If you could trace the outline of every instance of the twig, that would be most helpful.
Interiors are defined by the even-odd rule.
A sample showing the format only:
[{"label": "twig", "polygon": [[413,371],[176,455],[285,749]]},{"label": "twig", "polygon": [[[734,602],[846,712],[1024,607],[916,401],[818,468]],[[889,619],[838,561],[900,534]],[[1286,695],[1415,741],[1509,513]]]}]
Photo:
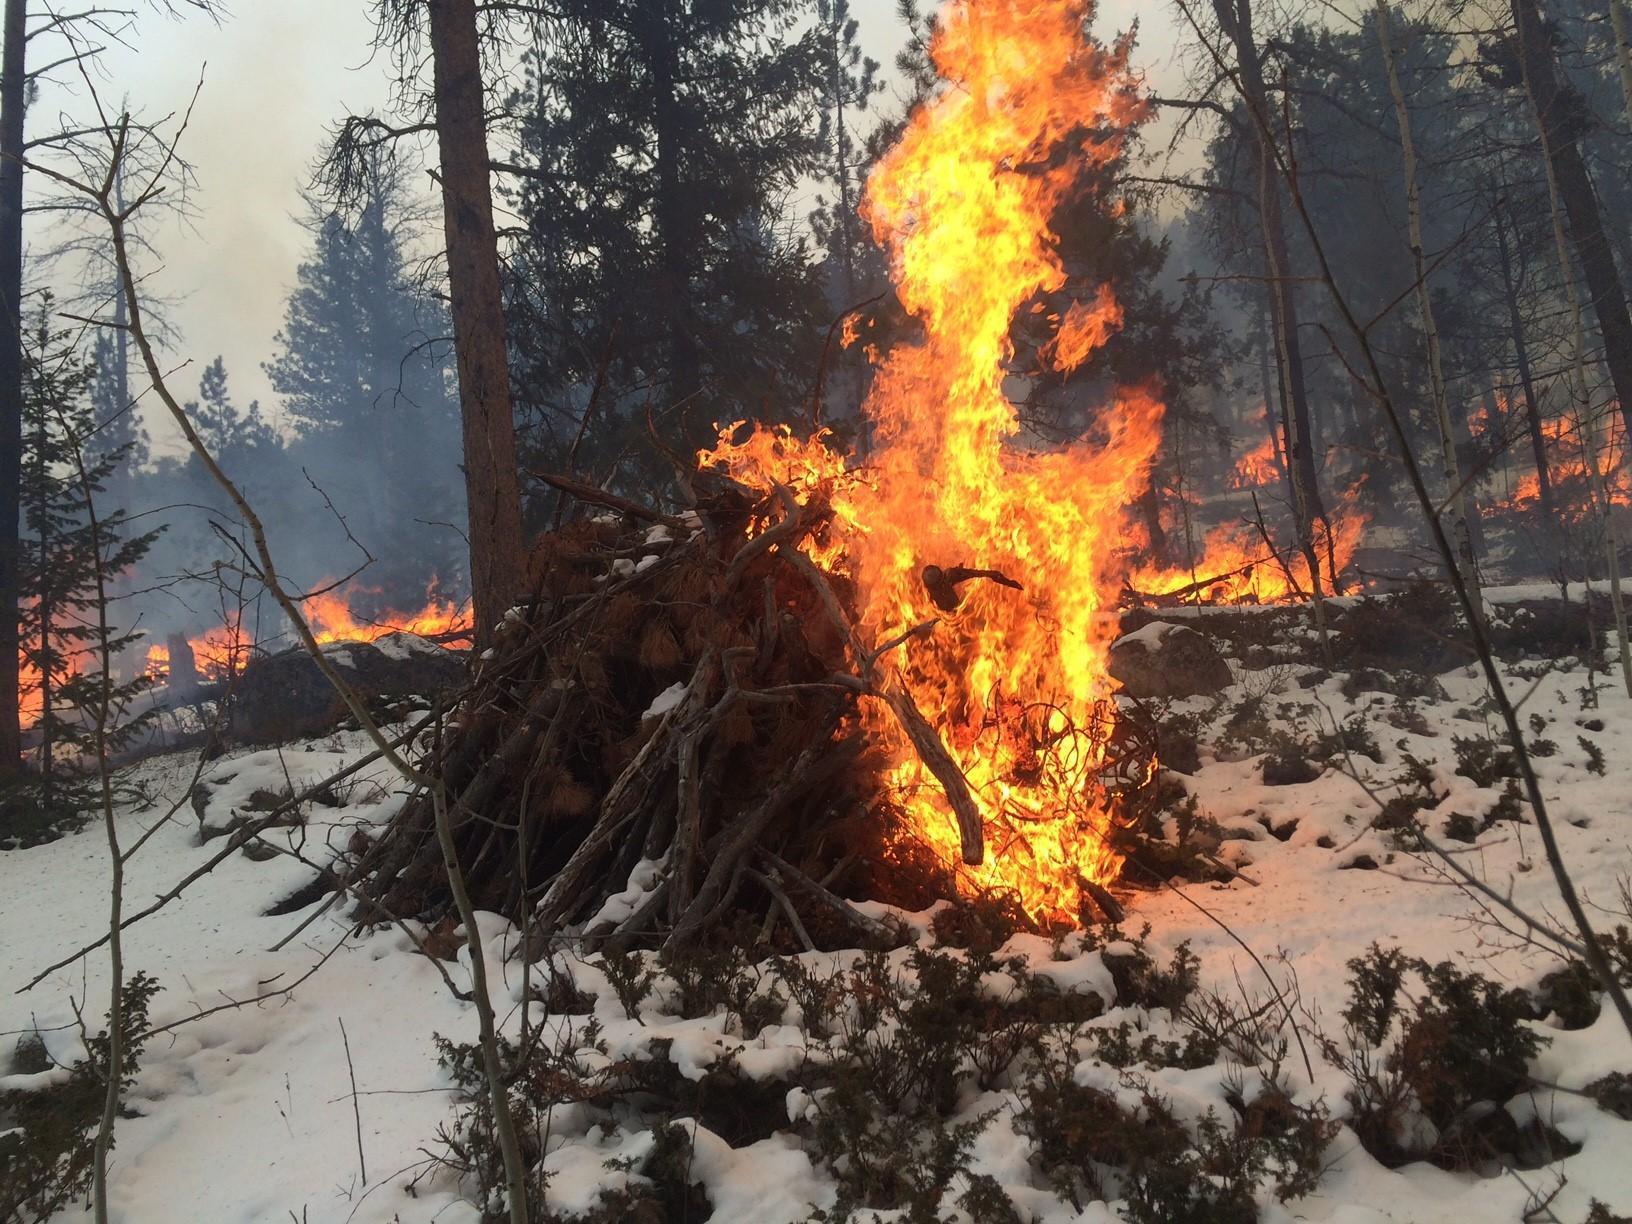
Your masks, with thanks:
[{"label": "twig", "polygon": [[337,1018],[342,1036],[351,1088],[351,1099],[353,1108],[357,1149],[359,1160],[360,1175],[362,1184],[367,1186],[366,1162],[364,1151],[358,1096],[354,1065],[349,1045],[349,1040],[342,1016]]}]

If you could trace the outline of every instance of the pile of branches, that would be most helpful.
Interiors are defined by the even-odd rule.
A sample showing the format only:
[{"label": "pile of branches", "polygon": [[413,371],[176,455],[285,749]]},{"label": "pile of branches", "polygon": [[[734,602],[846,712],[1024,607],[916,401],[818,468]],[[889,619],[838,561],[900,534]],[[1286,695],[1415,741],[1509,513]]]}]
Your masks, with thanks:
[{"label": "pile of branches", "polygon": [[365,894],[387,915],[445,921],[452,910],[448,876],[436,832],[437,803],[445,804],[473,905],[505,914],[522,926],[534,957],[566,939],[576,947],[684,945],[749,916],[805,947],[883,933],[841,896],[860,888],[876,896],[883,821],[877,754],[855,716],[864,695],[882,699],[952,801],[968,862],[983,854],[978,810],[946,749],[905,691],[878,678],[877,660],[933,621],[882,645],[865,643],[856,630],[846,583],[817,569],[798,545],[829,528],[820,503],[800,505],[786,490],[759,506],[734,485],[682,517],[667,515],[561,478],[549,478],[598,511],[541,537],[535,555],[536,596],[509,612],[460,704],[432,734],[420,768],[441,782],[416,791],[369,855]]}]

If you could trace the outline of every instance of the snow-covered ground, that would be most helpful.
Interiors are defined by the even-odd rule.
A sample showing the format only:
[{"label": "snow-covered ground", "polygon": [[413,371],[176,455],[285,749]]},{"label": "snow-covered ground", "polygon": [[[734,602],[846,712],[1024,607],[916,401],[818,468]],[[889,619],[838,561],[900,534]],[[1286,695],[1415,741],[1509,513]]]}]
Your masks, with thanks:
[{"label": "snow-covered ground", "polygon": [[[176,1027],[151,1040],[111,1164],[112,1217],[127,1224],[433,1221],[468,1224],[480,1217],[444,1174],[424,1175],[437,1129],[451,1119],[455,1102],[432,1039],[474,1040],[476,1017],[400,930],[352,935],[341,911],[264,916],[313,874],[297,857],[252,858],[236,851],[169,905],[125,932],[126,965],[159,979],[152,1022]],[[1257,1001],[1269,995],[1264,973],[1316,1023],[1340,1024],[1348,962],[1375,941],[1530,987],[1558,960],[1502,934],[1435,864],[1399,849],[1389,834],[1368,829],[1377,808],[1358,783],[1335,769],[1304,785],[1265,787],[1256,757],[1224,761],[1208,753],[1204,734],[1202,768],[1184,783],[1228,835],[1218,853],[1242,874],[1231,882],[1132,894],[1127,930],[1150,924],[1149,947],[1160,962],[1183,940],[1200,956],[1202,988]],[[1570,1091],[1537,1090],[1508,1108],[1535,1111],[1583,1150],[1550,1168],[1488,1176],[1443,1171],[1423,1162],[1388,1171],[1344,1128],[1326,1152],[1327,1170],[1315,1193],[1287,1204],[1263,1203],[1261,1220],[1347,1223],[1517,1221],[1562,1183],[1542,1218],[1578,1224],[1593,1198],[1632,1214],[1632,1127]],[[106,950],[98,950],[21,989],[42,968],[100,937],[107,923],[109,854],[99,825],[47,845],[0,855],[0,1073],[19,1032],[38,1030],[58,1060],[80,1055],[75,1007],[97,1028],[107,1000]],[[1601,925],[1613,928],[1620,883],[1632,869],[1632,702],[1608,687],[1584,710],[1582,670],[1511,681],[1558,751],[1537,761],[1567,862]],[[368,749],[361,735],[342,734],[326,741],[231,754],[204,767],[205,799],[189,802],[195,763],[182,755],[148,761],[130,774],[152,799],[121,811],[118,834],[127,846],[151,834],[127,870],[126,911],[142,908],[227,844],[200,840],[201,825],[225,829],[255,793],[317,780]],[[1484,734],[1480,680],[1466,668],[1439,677],[1449,698],[1419,705],[1426,722],[1406,731],[1385,721],[1396,699],[1379,693],[1345,699],[1338,676],[1304,689],[1296,667],[1279,670],[1268,703],[1285,707],[1283,723],[1363,712],[1383,749],[1384,763],[1353,758],[1390,795],[1407,753],[1429,763],[1444,801],[1421,818],[1434,831],[1456,812],[1483,814],[1499,795],[1456,774],[1451,736]],[[791,1135],[776,1135],[738,1151],[699,1130],[694,1167],[722,1224],[777,1224],[831,1204],[834,1189]],[[975,1145],[972,1170],[993,1176],[1027,1220],[1078,1224],[1122,1218],[1113,1204],[1075,1209],[1049,1192],[1010,1120],[1014,1101],[998,1090],[967,1102],[970,1112],[998,1111]],[[672,1036],[674,1064],[693,1075],[737,1045],[721,1018],[667,1016],[661,990],[632,1022],[594,967],[577,967],[610,1050]],[[1563,916],[1534,825],[1499,822],[1470,843],[1447,842],[1473,872],[1532,911]],[[599,1189],[628,1178],[606,1161],[638,1154],[651,1137],[563,1126],[547,1159],[556,1209],[591,1206]],[[390,768],[374,764],[302,828],[278,832],[275,841],[323,864],[394,807]],[[1612,1071],[1632,1072],[1632,1044],[1607,1006],[1593,1027],[1567,1032],[1538,1021],[1553,1039],[1531,1067],[1534,1077],[1574,1090]],[[1016,937],[1011,946],[1064,984],[1111,991],[1101,953],[1067,941],[1060,961],[1039,937]],[[1222,1109],[1227,1067],[1152,1070],[1150,1080],[1184,1110]],[[513,1032],[522,990],[506,924],[494,918],[481,932],[497,997]],[[783,1067],[807,1040],[794,1023],[770,1026],[745,1044],[744,1069]],[[1314,1081],[1298,1084],[1299,1099],[1323,1098],[1342,1117],[1343,1081],[1317,1058]],[[1267,689],[1272,675],[1238,670],[1230,698]],[[1101,1022],[1155,1023],[1137,1009],[1115,1008]],[[1592,772],[1582,738],[1602,751],[1604,773]],[[843,954],[807,954],[814,967],[844,962]],[[468,983],[467,964],[443,962],[457,984]],[[1105,1070],[1084,1063],[1077,1078],[1089,1084]]]}]

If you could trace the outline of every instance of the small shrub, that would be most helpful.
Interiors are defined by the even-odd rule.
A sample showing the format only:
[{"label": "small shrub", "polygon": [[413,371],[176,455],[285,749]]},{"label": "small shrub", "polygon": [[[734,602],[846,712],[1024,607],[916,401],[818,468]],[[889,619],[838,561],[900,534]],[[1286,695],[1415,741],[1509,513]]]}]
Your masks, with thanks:
[{"label": "small shrub", "polygon": [[1277,741],[1274,749],[1264,759],[1261,770],[1263,783],[1271,786],[1294,785],[1310,782],[1319,778],[1323,772],[1323,768],[1312,760],[1303,744],[1288,736],[1281,736]]},{"label": "small shrub", "polygon": [[[1547,1040],[1525,1024],[1534,1011],[1528,996],[1445,962],[1432,965],[1374,945],[1365,956],[1350,962],[1350,1002],[1343,1012],[1349,1030],[1346,1044],[1322,1038],[1325,1055],[1348,1074],[1352,1125],[1365,1148],[1391,1167],[1425,1154],[1446,1167],[1463,1168],[1498,1153],[1492,1145],[1503,1144],[1512,1152],[1524,1136],[1468,1127],[1471,1108],[1488,1102],[1499,1107],[1526,1086],[1528,1065]],[[1422,993],[1407,1005],[1403,997],[1407,970],[1421,978]],[[1419,1118],[1431,1126],[1432,1141],[1425,1141]],[[1398,1038],[1384,1045],[1398,1021]]]},{"label": "small shrub", "polygon": [[1632,1121],[1632,1076],[1622,1072],[1613,1072],[1587,1085],[1586,1094],[1594,1100],[1600,1108],[1626,1121]]},{"label": "small shrub", "polygon": [[1453,736],[1452,742],[1458,763],[1456,773],[1470,778],[1478,785],[1484,787],[1494,786],[1499,780],[1519,778],[1519,769],[1516,755],[1510,747],[1504,746],[1489,738]]},{"label": "small shrub", "polygon": [[1577,741],[1586,756],[1586,767],[1589,772],[1602,776],[1606,771],[1605,755],[1598,745],[1584,736],[1578,736]]},{"label": "small shrub", "polygon": [[[106,1096],[104,1072],[109,1060],[109,1039],[107,1029],[87,1041],[87,1057],[70,1067],[64,1080],[33,1090],[0,1091],[0,1221],[44,1221],[87,1192],[91,1184],[94,1143]],[[123,1043],[121,1096],[133,1085],[139,1069],[150,1004],[159,987],[153,978],[139,972],[125,984],[121,1020]]]}]

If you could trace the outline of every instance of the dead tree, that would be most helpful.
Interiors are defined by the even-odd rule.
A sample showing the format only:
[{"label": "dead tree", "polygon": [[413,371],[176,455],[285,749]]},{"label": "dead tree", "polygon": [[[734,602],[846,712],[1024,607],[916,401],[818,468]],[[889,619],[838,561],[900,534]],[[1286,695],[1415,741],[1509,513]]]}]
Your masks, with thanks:
[{"label": "dead tree", "polygon": [[1521,250],[1516,256],[1514,245],[1510,243],[1504,203],[1498,199],[1493,204],[1491,216],[1497,244],[1498,269],[1501,277],[1503,298],[1507,313],[1508,328],[1523,400],[1526,425],[1537,473],[1539,501],[1549,531],[1555,531],[1559,523],[1558,511],[1546,448],[1540,407],[1520,305],[1519,292],[1523,271]]}]

